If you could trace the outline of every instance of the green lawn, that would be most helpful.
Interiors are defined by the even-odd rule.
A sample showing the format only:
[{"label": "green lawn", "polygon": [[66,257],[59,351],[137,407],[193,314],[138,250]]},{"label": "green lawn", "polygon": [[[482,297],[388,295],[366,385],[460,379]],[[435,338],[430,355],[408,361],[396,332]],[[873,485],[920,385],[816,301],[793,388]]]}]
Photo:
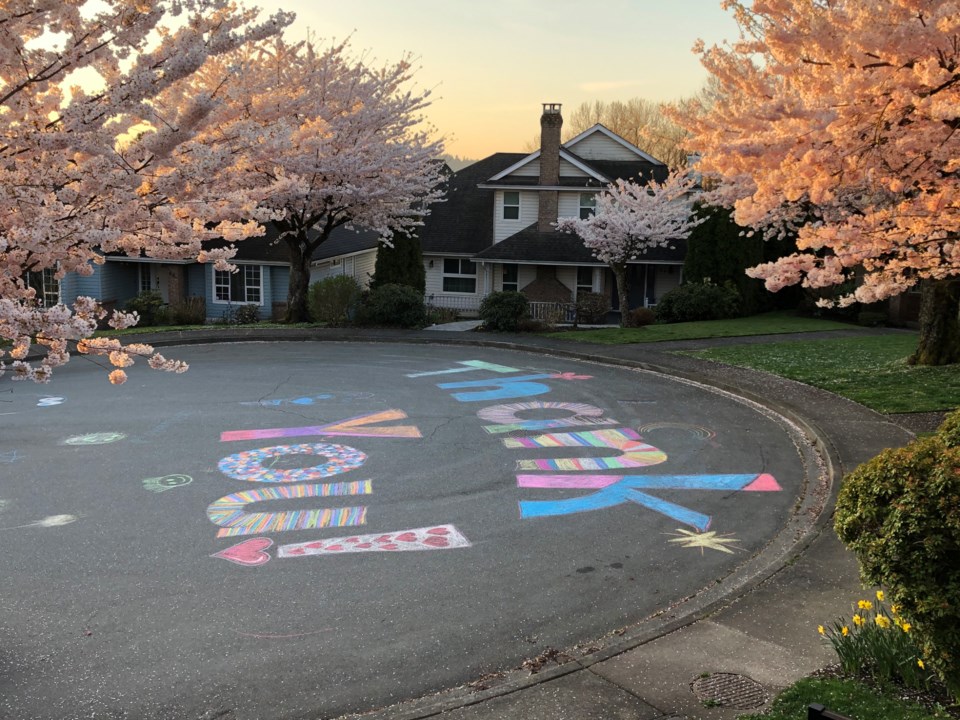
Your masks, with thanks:
[{"label": "green lawn", "polygon": [[944,720],[951,717],[947,712],[939,708],[929,711],[917,703],[899,700],[894,691],[878,691],[856,680],[806,678],[783,691],[774,701],[768,714],[741,715],[739,720],[807,720],[807,706],[812,703],[819,703],[832,711],[856,720]]},{"label": "green lawn", "polygon": [[883,413],[920,412],[960,408],[960,365],[933,367],[907,366],[906,360],[916,348],[917,336],[911,332],[888,335],[729,346],[682,353],[697,357],[765,371],[812,385],[848,398]]},{"label": "green lawn", "polygon": [[826,320],[798,316],[788,312],[776,312],[742,318],[723,320],[652,325],[640,328],[607,328],[588,330],[576,330],[548,333],[549,337],[575,341],[603,344],[623,344],[711,338],[856,329],[853,325]]}]

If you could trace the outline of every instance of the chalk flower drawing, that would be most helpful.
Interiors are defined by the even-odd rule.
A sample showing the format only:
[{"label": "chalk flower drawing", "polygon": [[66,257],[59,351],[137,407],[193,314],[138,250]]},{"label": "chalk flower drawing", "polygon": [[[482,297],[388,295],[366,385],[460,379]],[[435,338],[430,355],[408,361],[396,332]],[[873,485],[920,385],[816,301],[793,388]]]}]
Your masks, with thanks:
[{"label": "chalk flower drawing", "polygon": [[112,443],[123,439],[127,437],[125,433],[117,432],[102,432],[70,437],[64,441],[65,444],[72,445],[95,445]]}]

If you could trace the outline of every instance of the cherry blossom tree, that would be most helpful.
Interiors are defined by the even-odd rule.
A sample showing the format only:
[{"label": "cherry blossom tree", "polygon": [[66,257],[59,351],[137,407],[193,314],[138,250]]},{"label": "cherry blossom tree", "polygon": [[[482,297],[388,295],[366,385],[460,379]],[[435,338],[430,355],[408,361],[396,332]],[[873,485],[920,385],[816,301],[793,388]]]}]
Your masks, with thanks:
[{"label": "cherry blossom tree", "polygon": [[689,196],[694,184],[693,179],[681,173],[673,172],[661,184],[653,180],[643,185],[619,179],[597,196],[595,214],[585,219],[572,217],[560,218],[557,224],[558,230],[577,234],[597,259],[608,264],[616,277],[621,315],[621,326],[626,325],[629,290],[627,276],[627,264],[641,257],[647,251],[654,248],[671,247],[673,242],[686,237],[693,228],[702,221],[695,218],[691,211]]},{"label": "cherry blossom tree", "polygon": [[203,135],[204,142],[216,152],[232,154],[233,162],[221,175],[222,188],[255,188],[262,198],[255,219],[273,222],[280,229],[279,240],[289,249],[290,273],[286,321],[297,322],[308,320],[309,265],[313,252],[340,226],[375,230],[388,243],[394,232],[419,226],[431,203],[439,199],[443,165],[438,159],[444,148],[422,124],[421,111],[428,106],[430,93],[407,88],[415,71],[408,58],[378,68],[351,56],[347,41],[321,50],[309,41],[293,44],[275,38],[213,65],[198,77],[200,92],[211,92],[228,76],[237,82],[222,93],[225,102],[216,124]]},{"label": "cherry blossom tree", "polygon": [[[261,229],[249,219],[251,197],[219,195],[207,180],[223,160],[191,143],[216,103],[212,95],[179,96],[176,89],[209,59],[277,33],[293,19],[283,12],[260,22],[255,11],[238,9],[229,0],[102,0],[59,3],[40,0],[11,0],[0,5],[0,217],[0,374],[11,369],[15,378],[47,381],[53,369],[67,361],[74,342],[79,352],[105,356],[113,367],[110,382],[121,383],[135,355],[147,355],[152,367],[183,372],[185,364],[167,360],[144,344],[123,348],[119,340],[90,338],[106,311],[90,298],[80,298],[74,306],[42,307],[27,275],[48,272],[61,279],[70,272],[89,276],[111,251],[169,259],[199,256],[202,238],[225,236],[237,239]],[[110,322],[116,328],[136,323],[136,314],[115,313]],[[32,345],[47,348],[39,362],[24,361]],[[219,252],[208,257],[223,264],[229,253]]]},{"label": "cherry blossom tree", "polygon": [[924,365],[960,362],[960,285],[955,281],[960,269],[960,6],[953,0],[756,0],[751,3],[723,0],[741,25],[741,41],[722,47],[694,48],[722,89],[710,107],[692,105],[678,117],[693,135],[691,145],[704,155],[699,169],[721,181],[709,201],[735,208],[735,221],[744,226],[797,232],[797,253],[751,270],[772,291],[798,283],[813,289],[840,285],[851,289],[840,297],[839,305],[876,302],[922,284],[921,339],[914,361]]}]

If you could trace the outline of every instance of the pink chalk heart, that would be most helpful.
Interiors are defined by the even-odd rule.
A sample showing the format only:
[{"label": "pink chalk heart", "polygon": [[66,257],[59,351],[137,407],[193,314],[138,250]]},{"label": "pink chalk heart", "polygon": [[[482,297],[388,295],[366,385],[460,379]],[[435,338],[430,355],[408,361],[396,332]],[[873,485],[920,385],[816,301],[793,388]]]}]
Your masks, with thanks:
[{"label": "pink chalk heart", "polygon": [[381,549],[384,550],[398,550],[399,546],[395,544],[383,544],[385,545],[381,545]]},{"label": "pink chalk heart", "polygon": [[295,547],[288,550],[287,553],[289,555],[304,555],[306,552],[305,548],[301,547]]},{"label": "pink chalk heart", "polygon": [[436,528],[432,528],[426,531],[430,535],[449,535],[449,529],[442,527],[438,527]]},{"label": "pink chalk heart", "polygon": [[427,538],[423,540],[424,544],[437,548],[447,547],[450,544],[446,538],[434,536]]},{"label": "pink chalk heart", "polygon": [[361,549],[368,549],[372,547],[372,543],[360,543],[356,545],[356,548]]},{"label": "pink chalk heart", "polygon": [[406,532],[396,536],[396,541],[403,542],[416,542],[417,538],[416,534],[412,532]]},{"label": "pink chalk heart", "polygon": [[270,559],[270,555],[264,551],[272,546],[273,541],[268,538],[252,538],[214,554],[210,557],[222,558],[236,564],[246,566],[257,566],[267,563]]},{"label": "pink chalk heart", "polygon": [[343,545],[336,544],[334,545],[330,545],[326,547],[326,550],[332,552],[337,552],[345,550]]},{"label": "pink chalk heart", "polygon": [[360,538],[356,537],[349,537],[351,538],[347,538],[345,542],[354,543],[358,543]]},{"label": "pink chalk heart", "polygon": [[324,547],[324,543],[322,542],[310,542],[312,543],[308,543],[305,547],[311,549],[320,549]]},{"label": "pink chalk heart", "polygon": [[376,542],[381,543],[387,543],[392,541],[393,539],[391,535],[383,535],[375,539]]}]

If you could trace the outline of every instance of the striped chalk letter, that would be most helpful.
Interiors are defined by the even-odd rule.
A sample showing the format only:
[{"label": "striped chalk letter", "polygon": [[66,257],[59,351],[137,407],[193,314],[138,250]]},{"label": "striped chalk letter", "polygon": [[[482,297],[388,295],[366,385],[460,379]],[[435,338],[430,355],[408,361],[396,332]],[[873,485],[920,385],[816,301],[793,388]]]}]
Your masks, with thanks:
[{"label": "striped chalk letter", "polygon": [[[578,403],[530,401],[532,402],[496,405],[479,410],[477,414],[481,419],[498,424],[482,426],[489,434],[495,434],[520,430],[541,430],[585,426],[611,425],[620,424],[615,420],[603,417],[604,410],[591,405]],[[566,417],[553,419],[535,419],[525,420],[518,417],[518,413],[526,411],[538,411],[541,410],[557,411],[570,414]]]},{"label": "striped chalk letter", "polygon": [[621,456],[594,458],[589,457],[554,459],[519,460],[516,467],[521,470],[565,470],[572,471],[617,469],[648,466],[658,464],[667,460],[667,455],[662,451],[643,442],[636,432],[628,428],[588,431],[573,433],[562,433],[516,438],[506,438],[502,441],[507,448],[592,447],[601,448],[611,448],[621,451]]}]

